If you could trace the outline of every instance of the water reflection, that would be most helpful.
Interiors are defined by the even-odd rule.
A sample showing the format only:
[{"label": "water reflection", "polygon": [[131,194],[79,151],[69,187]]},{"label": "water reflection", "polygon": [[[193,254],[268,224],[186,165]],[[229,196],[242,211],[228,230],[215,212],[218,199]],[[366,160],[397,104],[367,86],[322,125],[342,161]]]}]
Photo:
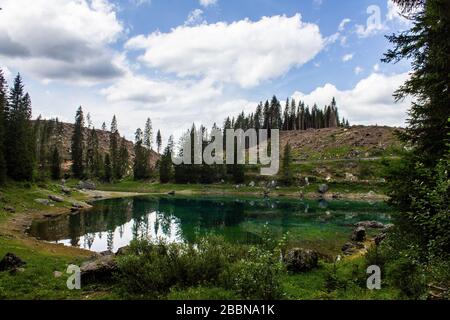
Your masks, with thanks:
[{"label": "water reflection", "polygon": [[340,246],[340,241],[347,237],[352,223],[363,220],[376,220],[387,223],[388,208],[381,203],[371,204],[365,203],[333,202],[329,203],[308,201],[255,199],[205,198],[163,197],[142,197],[106,200],[97,202],[92,210],[32,222],[30,234],[43,240],[79,247],[98,252],[106,250],[116,251],[120,248],[129,244],[131,240],[139,237],[162,238],[170,242],[195,242],[198,238],[210,233],[220,234],[230,241],[241,243],[256,243],[261,241],[260,236],[266,222],[274,236],[280,236],[289,230],[293,240],[312,246],[317,245],[327,250],[334,250]]}]

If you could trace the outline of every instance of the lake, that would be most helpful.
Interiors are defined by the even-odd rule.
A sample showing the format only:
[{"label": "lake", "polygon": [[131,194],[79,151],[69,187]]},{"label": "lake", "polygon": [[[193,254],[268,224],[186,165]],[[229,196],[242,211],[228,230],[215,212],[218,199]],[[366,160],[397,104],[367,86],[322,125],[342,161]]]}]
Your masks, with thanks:
[{"label": "lake", "polygon": [[317,250],[323,254],[332,255],[338,254],[343,244],[348,241],[355,224],[360,221],[373,220],[385,223],[390,222],[392,212],[388,206],[380,202],[330,201],[311,201],[279,198],[275,199],[223,197],[138,196],[140,197],[103,200],[95,202],[92,209],[65,215],[33,221],[29,233],[40,240],[83,248],[97,252],[109,250],[114,251],[129,244],[131,240],[139,237],[162,238],[170,242],[184,242],[195,243],[200,237],[210,234],[222,235],[229,242],[247,244],[260,243],[266,224],[272,238],[280,238],[288,232],[288,239],[294,245]]}]

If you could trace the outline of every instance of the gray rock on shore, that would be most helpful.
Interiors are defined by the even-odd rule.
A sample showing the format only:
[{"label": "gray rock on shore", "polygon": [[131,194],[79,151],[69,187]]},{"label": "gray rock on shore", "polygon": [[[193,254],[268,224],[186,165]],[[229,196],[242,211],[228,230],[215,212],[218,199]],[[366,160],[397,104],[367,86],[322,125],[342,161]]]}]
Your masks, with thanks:
[{"label": "gray rock on shore", "polygon": [[316,251],[307,249],[295,248],[288,251],[284,256],[283,260],[286,265],[287,269],[292,272],[297,273],[305,272],[313,269],[318,266],[318,254]]}]

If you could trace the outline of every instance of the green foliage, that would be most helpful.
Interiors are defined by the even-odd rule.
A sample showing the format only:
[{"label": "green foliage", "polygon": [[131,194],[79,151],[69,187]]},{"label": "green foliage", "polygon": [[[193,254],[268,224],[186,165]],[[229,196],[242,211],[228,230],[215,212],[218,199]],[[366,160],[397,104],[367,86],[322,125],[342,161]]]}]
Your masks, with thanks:
[{"label": "green foliage", "polygon": [[105,155],[104,166],[104,177],[103,177],[106,182],[111,182],[112,178],[112,166],[109,154],[107,154]]},{"label": "green foliage", "polygon": [[171,181],[173,175],[173,171],[172,160],[171,151],[169,147],[167,147],[164,152],[164,153],[161,157],[159,164],[159,174],[160,182],[163,183],[167,183]]},{"label": "green foliage", "polygon": [[60,157],[58,148],[55,146],[53,149],[51,167],[51,176],[53,180],[55,180],[60,179],[61,175],[61,159]]},{"label": "green foliage", "polygon": [[293,185],[291,184],[295,181],[294,180],[292,169],[291,147],[289,143],[287,143],[284,149],[281,172],[281,178],[283,183],[288,186]]},{"label": "green foliage", "polygon": [[6,180],[7,171],[7,167],[5,155],[5,144],[4,146],[5,141],[6,127],[6,118],[7,98],[6,93],[7,95],[7,84],[3,74],[3,72],[0,68],[0,185],[4,184]]}]

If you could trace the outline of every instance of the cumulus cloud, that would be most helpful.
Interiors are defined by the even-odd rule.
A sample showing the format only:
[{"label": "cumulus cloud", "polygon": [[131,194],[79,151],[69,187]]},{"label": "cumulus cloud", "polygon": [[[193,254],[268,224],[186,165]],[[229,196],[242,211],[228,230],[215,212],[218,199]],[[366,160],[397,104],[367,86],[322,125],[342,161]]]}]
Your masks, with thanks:
[{"label": "cumulus cloud", "polygon": [[375,124],[379,124],[397,126],[405,126],[406,112],[410,105],[410,100],[395,103],[393,96],[394,91],[400,87],[408,77],[408,73],[392,75],[387,75],[374,73],[366,78],[358,82],[355,87],[349,90],[340,90],[333,85],[328,83],[307,94],[297,91],[291,96],[298,101],[302,101],[311,106],[315,103],[322,107],[329,104],[333,96],[337,100],[341,115],[354,124],[362,124],[366,125]]},{"label": "cumulus cloud", "polygon": [[349,54],[345,54],[342,58],[342,61],[345,62],[347,62],[353,59],[354,55],[353,53]]},{"label": "cumulus cloud", "polygon": [[186,21],[185,22],[185,26],[192,26],[204,23],[205,22],[202,15],[203,15],[203,10],[199,9],[195,9],[188,14],[188,17]]},{"label": "cumulus cloud", "polygon": [[117,58],[112,50],[108,49],[109,45],[115,42],[124,32],[123,26],[117,19],[114,6],[106,0],[56,0],[52,1],[40,0],[3,0],[0,15],[0,56],[9,66],[17,66],[24,71],[29,71],[44,80],[52,80],[56,79],[92,82],[114,78],[124,73],[119,65],[114,64]]},{"label": "cumulus cloud", "polygon": [[210,6],[215,5],[217,4],[217,0],[199,0],[200,5],[204,6],[202,7],[206,7]]},{"label": "cumulus cloud", "polygon": [[345,30],[345,26],[352,21],[348,18],[346,18],[342,20],[339,25],[338,30],[339,32],[343,32]]},{"label": "cumulus cloud", "polygon": [[180,26],[167,33],[155,32],[147,36],[139,35],[129,40],[126,44],[127,49],[144,50],[144,54],[139,59],[150,67],[158,69],[168,73],[173,73],[180,77],[201,77],[223,82],[236,83],[245,88],[256,86],[263,81],[279,77],[294,67],[298,67],[313,59],[323,48],[325,42],[320,33],[318,25],[302,22],[300,13],[291,17],[281,16],[264,17],[258,21],[254,22],[247,19],[228,24],[224,22],[194,26]]}]

